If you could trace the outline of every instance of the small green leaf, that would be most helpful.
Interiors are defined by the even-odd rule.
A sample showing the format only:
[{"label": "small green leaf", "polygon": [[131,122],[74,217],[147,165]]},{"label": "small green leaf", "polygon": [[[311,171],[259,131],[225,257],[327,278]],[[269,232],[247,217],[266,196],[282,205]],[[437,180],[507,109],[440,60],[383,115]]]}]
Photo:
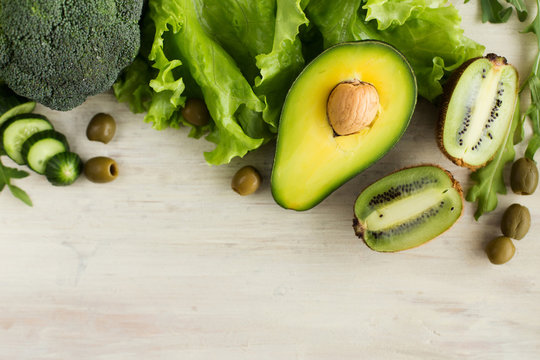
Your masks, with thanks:
[{"label": "small green leaf", "polygon": [[526,115],[525,114],[521,116],[520,117],[514,133],[513,141],[514,145],[516,145],[523,141],[524,137],[524,124],[526,119]]},{"label": "small green leaf", "polygon": [[504,23],[508,20],[511,15],[512,11],[511,7],[506,8],[501,5],[498,0],[481,0],[482,16],[482,22],[499,23]]},{"label": "small green leaf", "polygon": [[32,203],[28,195],[21,189],[11,184],[11,178],[19,179],[28,176],[27,172],[13,168],[10,168],[3,165],[0,160],[0,192],[4,189],[6,185],[8,186],[13,195],[28,205],[32,207]]},{"label": "small green leaf", "polygon": [[21,179],[26,177],[30,175],[29,174],[28,172],[13,168],[5,167],[4,168],[4,174],[9,178],[17,179]]},{"label": "small green leaf", "polygon": [[14,196],[22,201],[29,206],[33,206],[31,199],[25,191],[14,185],[8,185],[8,186],[10,190],[13,195]]},{"label": "small green leaf", "polygon": [[540,135],[536,134],[534,134],[529,141],[528,146],[525,153],[525,157],[526,157],[534,161],[534,156],[536,152],[540,147]]},{"label": "small green leaf", "polygon": [[509,3],[514,6],[518,15],[518,19],[522,22],[526,20],[528,16],[528,14],[526,6],[524,0],[505,0]]}]

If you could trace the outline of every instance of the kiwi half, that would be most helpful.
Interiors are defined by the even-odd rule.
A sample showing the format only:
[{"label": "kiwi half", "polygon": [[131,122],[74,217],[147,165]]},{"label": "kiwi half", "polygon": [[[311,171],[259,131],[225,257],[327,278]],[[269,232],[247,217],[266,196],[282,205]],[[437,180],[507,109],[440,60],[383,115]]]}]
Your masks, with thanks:
[{"label": "kiwi half", "polygon": [[394,252],[416,247],[436,237],[451,227],[461,215],[463,207],[462,188],[449,172],[435,165],[420,165],[395,172],[381,179],[369,186],[359,195],[354,205],[355,218],[353,222],[355,233],[373,250],[383,252]]},{"label": "kiwi half", "polygon": [[457,165],[475,169],[482,167],[489,162],[502,144],[512,119],[518,96],[518,72],[512,65],[508,64],[506,58],[493,54],[489,54],[484,57],[472,59],[463,65],[456,71],[451,79],[442,105],[438,130],[438,144],[443,153]]}]

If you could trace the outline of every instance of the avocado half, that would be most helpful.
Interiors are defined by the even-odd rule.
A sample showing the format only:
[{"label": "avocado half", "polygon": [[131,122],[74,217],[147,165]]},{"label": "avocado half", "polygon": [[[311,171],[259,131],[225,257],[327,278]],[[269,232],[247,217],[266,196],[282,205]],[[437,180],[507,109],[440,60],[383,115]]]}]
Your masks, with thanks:
[{"label": "avocado half", "polygon": [[[404,56],[392,46],[384,42],[368,40],[368,41],[341,43],[326,50],[305,67],[288,92],[281,115],[271,182],[272,193],[276,202],[284,208],[298,210],[307,210],[315,206],[345,182],[374,163],[390,150],[406,130],[412,116],[417,101],[417,86],[413,70]],[[371,121],[357,121],[353,118],[367,106],[374,107],[366,99],[366,91],[354,91],[359,88],[376,92],[377,111],[363,111],[370,114],[376,114]],[[354,133],[340,135],[329,118],[337,107],[342,116],[337,122],[361,123]],[[343,89],[346,95],[341,96],[338,88]],[[340,96],[338,100],[331,99]]]}]

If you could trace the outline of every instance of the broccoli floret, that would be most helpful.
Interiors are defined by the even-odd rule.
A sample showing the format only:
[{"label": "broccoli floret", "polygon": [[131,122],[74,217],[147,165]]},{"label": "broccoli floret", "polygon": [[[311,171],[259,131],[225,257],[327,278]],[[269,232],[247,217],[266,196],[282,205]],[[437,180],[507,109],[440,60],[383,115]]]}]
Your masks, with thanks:
[{"label": "broccoli floret", "polygon": [[140,43],[140,34],[138,22],[141,15],[143,0],[0,0],[0,76],[12,90],[20,95],[34,100],[53,109],[67,111],[79,105],[88,97],[108,90],[117,78],[121,70],[132,62],[138,52]]}]

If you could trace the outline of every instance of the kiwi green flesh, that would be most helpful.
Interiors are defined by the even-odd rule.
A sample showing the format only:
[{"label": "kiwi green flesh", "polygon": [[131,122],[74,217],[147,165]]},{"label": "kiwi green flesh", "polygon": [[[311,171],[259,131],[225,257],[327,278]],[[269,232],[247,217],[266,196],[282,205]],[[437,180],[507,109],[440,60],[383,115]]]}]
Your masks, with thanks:
[{"label": "kiwi green flesh", "polygon": [[426,165],[401,170],[383,178],[365,189],[359,196],[355,204],[355,228],[358,234],[372,250],[384,252],[394,252],[416,247],[434,238],[450,228],[461,215],[463,206],[461,189],[446,171],[436,166]]},{"label": "kiwi green flesh", "polygon": [[512,66],[492,59],[480,58],[473,62],[463,71],[456,84],[449,101],[444,116],[442,143],[445,152],[459,164],[473,167],[480,167],[489,161],[501,145],[512,118],[517,98],[518,84],[518,75],[516,69]]}]

